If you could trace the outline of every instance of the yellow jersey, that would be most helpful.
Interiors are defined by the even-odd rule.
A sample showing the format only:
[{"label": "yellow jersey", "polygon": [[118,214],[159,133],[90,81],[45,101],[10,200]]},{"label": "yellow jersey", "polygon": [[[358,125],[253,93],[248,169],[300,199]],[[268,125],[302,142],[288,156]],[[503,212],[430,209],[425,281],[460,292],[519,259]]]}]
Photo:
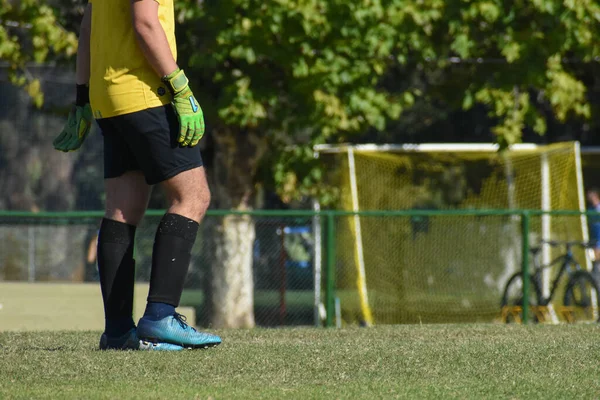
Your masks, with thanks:
[{"label": "yellow jersey", "polygon": [[[92,5],[92,17],[90,45],[90,102],[95,119],[104,118],[131,113],[142,110],[168,104],[172,98],[166,87],[146,59],[137,41],[132,22],[131,5],[130,0],[88,0]],[[174,25],[174,9],[173,0],[153,0],[159,2],[158,17],[167,37],[173,56],[177,59]]]}]

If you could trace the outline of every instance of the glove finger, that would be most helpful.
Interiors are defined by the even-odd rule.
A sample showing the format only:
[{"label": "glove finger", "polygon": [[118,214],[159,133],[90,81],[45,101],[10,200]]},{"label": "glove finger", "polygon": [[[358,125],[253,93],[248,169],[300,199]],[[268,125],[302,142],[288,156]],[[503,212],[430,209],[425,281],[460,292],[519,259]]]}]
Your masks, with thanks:
[{"label": "glove finger", "polygon": [[53,146],[57,149],[61,149],[58,147],[60,147],[62,143],[65,139],[68,133],[67,134],[66,130],[63,130],[53,141]]},{"label": "glove finger", "polygon": [[73,132],[67,131],[65,135],[57,146],[58,149],[64,152],[68,151],[69,149],[70,142],[72,141],[72,133]]},{"label": "glove finger", "polygon": [[79,149],[82,145],[88,134],[91,128],[91,121],[87,120],[86,118],[82,118],[79,122],[78,133],[74,135],[72,143],[69,143],[69,151],[73,151]]},{"label": "glove finger", "polygon": [[79,140],[79,139],[77,131],[78,127],[78,123],[70,130],[68,138],[64,145],[64,146],[67,152],[73,149],[77,144]]},{"label": "glove finger", "polygon": [[73,142],[69,144],[68,152],[69,151],[74,151],[79,149],[83,143],[83,140],[76,138]]},{"label": "glove finger", "polygon": [[71,129],[72,117],[73,119],[72,113],[70,113],[66,124],[59,136],[54,139],[53,144],[56,148],[58,148],[64,146],[64,144],[69,138],[70,133]]},{"label": "glove finger", "polygon": [[81,146],[83,136],[87,127],[87,123],[84,119],[83,112],[83,108],[76,108],[73,125],[71,127],[71,133],[69,142],[66,145],[67,150],[70,151],[77,149]]},{"label": "glove finger", "polygon": [[75,122],[77,119],[77,107],[73,107],[70,111],[68,117],[67,122],[61,134],[56,140],[56,144],[55,147],[59,150],[64,152],[68,151],[68,147],[69,143],[72,139],[74,129],[76,124]]},{"label": "glove finger", "polygon": [[183,118],[178,114],[179,126],[178,144],[184,143],[187,132],[187,127],[185,119]]},{"label": "glove finger", "polygon": [[191,143],[193,139],[195,130],[194,127],[193,121],[190,121],[189,125],[188,123],[188,127],[185,140],[183,143],[183,146],[189,146]]},{"label": "glove finger", "polygon": [[190,147],[193,147],[197,145],[201,139],[203,135],[204,131],[202,121],[202,119],[200,119],[195,121],[195,131],[194,136],[190,144]]},{"label": "glove finger", "polygon": [[76,145],[78,139],[77,139],[76,135],[71,134],[68,141],[66,141],[63,147],[65,149],[62,151],[71,151]]}]

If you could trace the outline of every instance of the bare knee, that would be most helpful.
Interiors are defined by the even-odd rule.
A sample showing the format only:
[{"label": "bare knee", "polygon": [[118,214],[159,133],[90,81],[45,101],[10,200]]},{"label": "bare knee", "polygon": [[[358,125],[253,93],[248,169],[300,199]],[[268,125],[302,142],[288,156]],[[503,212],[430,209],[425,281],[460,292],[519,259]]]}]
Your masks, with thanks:
[{"label": "bare knee", "polygon": [[185,171],[170,179],[163,182],[163,186],[166,190],[170,205],[168,212],[178,214],[193,220],[200,222],[204,216],[209,206],[211,197],[203,167],[199,167],[191,170]]},{"label": "bare knee", "polygon": [[202,190],[187,191],[176,196],[172,196],[170,200],[170,206],[168,212],[178,214],[184,216],[197,222],[200,222],[203,218],[210,204],[210,191],[206,188]]},{"label": "bare knee", "polygon": [[146,184],[143,175],[138,171],[130,171],[117,178],[105,179],[106,198],[105,218],[137,226],[141,221],[146,211],[151,190],[150,186]]},{"label": "bare knee", "polygon": [[126,223],[130,225],[138,226],[142,220],[145,213],[146,209],[145,205],[128,205],[125,207],[113,206],[109,206],[108,203],[105,212],[105,218],[106,218],[120,222]]},{"label": "bare knee", "polygon": [[198,211],[200,214],[201,218],[203,218],[210,205],[211,197],[210,189],[206,188],[199,197],[199,200]]}]

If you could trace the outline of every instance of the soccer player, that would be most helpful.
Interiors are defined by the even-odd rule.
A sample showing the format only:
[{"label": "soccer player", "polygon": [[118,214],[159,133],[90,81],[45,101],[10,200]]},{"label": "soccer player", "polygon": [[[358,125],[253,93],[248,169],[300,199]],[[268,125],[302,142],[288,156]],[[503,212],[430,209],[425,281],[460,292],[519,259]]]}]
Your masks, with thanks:
[{"label": "soccer player", "polygon": [[[592,216],[588,218],[590,242],[593,246],[595,258],[592,273],[596,280],[600,280],[600,271],[599,267],[600,259],[600,217]],[[591,211],[600,212],[600,191],[595,188],[587,189],[588,210]]]},{"label": "soccer player", "polygon": [[[105,330],[100,339],[100,349],[177,350],[214,346],[222,342],[218,336],[195,331],[175,309],[179,303],[199,225],[209,204],[210,196],[198,143],[204,133],[203,113],[188,85],[188,79],[176,62],[173,0],[90,0],[82,20],[76,64],[76,100],[64,129],[54,141],[55,149],[66,152],[76,150],[81,146],[90,129],[92,118],[96,119],[103,135],[106,208],[99,232],[97,258],[105,315]],[[166,193],[170,206],[160,222],[155,236],[148,301],[145,312],[136,327],[132,317],[135,264],[133,254],[135,231],[146,210],[151,190],[154,184],[160,184]]]}]

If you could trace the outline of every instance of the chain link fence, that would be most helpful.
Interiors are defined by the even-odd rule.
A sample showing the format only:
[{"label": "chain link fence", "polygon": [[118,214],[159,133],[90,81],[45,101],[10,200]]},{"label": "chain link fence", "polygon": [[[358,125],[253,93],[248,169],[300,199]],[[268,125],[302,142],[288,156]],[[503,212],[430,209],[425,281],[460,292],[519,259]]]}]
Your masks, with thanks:
[{"label": "chain link fence", "polygon": [[[355,215],[338,215],[335,219],[335,238],[336,242],[334,295],[335,304],[328,307],[336,309],[341,323],[353,325],[392,324],[502,322],[501,301],[507,283],[512,276],[522,270],[524,261],[528,261],[531,273],[535,267],[534,261],[546,265],[566,254],[565,241],[588,242],[587,218],[574,211],[570,214],[511,211],[507,210],[485,211],[454,210],[437,212],[402,211],[396,212],[366,212]],[[559,261],[544,269],[540,277],[541,294],[546,297],[563,264]],[[577,245],[571,250],[578,265],[570,267],[592,271],[593,252]],[[566,278],[564,274],[558,282],[557,290],[548,304],[561,308]],[[544,245],[547,240],[560,242],[556,246]],[[531,250],[538,247],[535,260]],[[526,231],[522,225],[527,221]]]},{"label": "chain link fence", "polygon": [[[250,243],[254,313],[257,326],[324,325],[330,326],[413,323],[497,322],[501,320],[501,299],[510,276],[521,271],[534,271],[537,262],[548,263],[565,254],[565,246],[545,246],[543,240],[587,242],[587,223],[598,221],[599,213],[481,210],[361,212],[326,211],[320,214],[309,211],[251,211],[255,237]],[[95,249],[101,213],[27,213],[5,212],[0,215],[0,281],[59,282],[98,282]],[[217,265],[213,237],[227,212],[209,211],[198,234],[181,304],[195,309],[197,326],[210,326],[211,269]],[[137,231],[135,252],[137,282],[149,282],[153,240],[162,212],[150,211]],[[577,262],[572,268],[591,271],[594,260],[593,251],[576,246],[571,254]],[[538,283],[543,296],[547,296],[562,264],[558,263],[544,271]],[[566,279],[557,284],[557,291],[548,304],[561,308]],[[531,248],[539,247],[535,260]],[[559,315],[553,321],[563,320]]]},{"label": "chain link fence", "polygon": [[[315,247],[313,217],[268,217],[254,216],[255,238],[251,249],[254,293],[254,310],[256,322],[258,326],[314,325],[314,308],[315,296],[314,263]],[[22,213],[8,213],[0,219],[0,281],[57,282],[97,282],[96,243],[101,216],[78,216],[74,213],[57,217],[39,218],[32,214],[29,218]],[[210,238],[221,217],[209,214],[202,224],[192,254],[192,259],[182,298],[181,305],[195,308],[197,325],[209,325],[206,319],[210,286],[210,270],[213,251]],[[161,218],[161,212],[151,212],[137,230],[135,252],[137,282],[149,282],[152,260],[152,252],[155,230]]]}]

